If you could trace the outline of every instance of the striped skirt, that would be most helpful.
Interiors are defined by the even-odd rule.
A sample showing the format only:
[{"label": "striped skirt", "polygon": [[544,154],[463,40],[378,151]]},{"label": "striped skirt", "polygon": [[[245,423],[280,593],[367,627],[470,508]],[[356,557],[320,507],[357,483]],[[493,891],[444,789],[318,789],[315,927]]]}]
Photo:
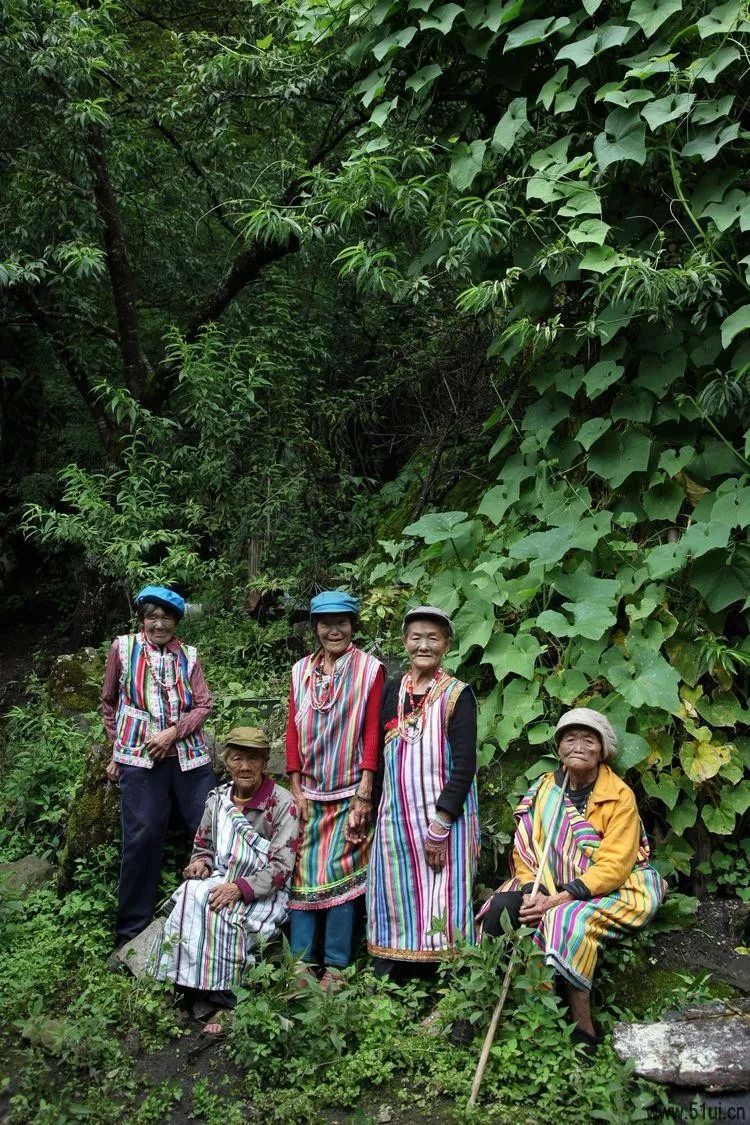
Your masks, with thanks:
[{"label": "striped skirt", "polygon": [[304,822],[289,904],[290,910],[325,910],[364,894],[372,834],[360,845],[349,844],[345,838],[345,828],[350,809],[350,797],[339,800],[323,801],[308,798],[308,819]]}]

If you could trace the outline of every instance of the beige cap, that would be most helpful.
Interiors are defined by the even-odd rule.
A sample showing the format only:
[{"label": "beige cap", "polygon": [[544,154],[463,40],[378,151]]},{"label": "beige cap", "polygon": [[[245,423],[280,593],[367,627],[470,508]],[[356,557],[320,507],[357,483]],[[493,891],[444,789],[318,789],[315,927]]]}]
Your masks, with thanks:
[{"label": "beige cap", "polygon": [[602,760],[606,762],[615,758],[618,751],[618,745],[617,736],[608,718],[601,713],[591,708],[579,707],[566,712],[559,720],[555,730],[555,740],[557,745],[563,732],[570,727],[585,727],[594,731],[599,735],[602,745]]}]

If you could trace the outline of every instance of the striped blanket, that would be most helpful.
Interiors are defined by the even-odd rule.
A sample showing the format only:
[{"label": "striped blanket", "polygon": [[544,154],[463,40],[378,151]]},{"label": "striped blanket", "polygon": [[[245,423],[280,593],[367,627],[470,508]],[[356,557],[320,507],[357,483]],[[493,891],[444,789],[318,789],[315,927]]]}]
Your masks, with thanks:
[{"label": "striped blanket", "polygon": [[230,990],[240,983],[244,966],[253,960],[252,950],[261,938],[271,938],[287,916],[288,891],[282,888],[263,898],[246,903],[242,900],[218,911],[212,911],[208,904],[209,895],[215,887],[240,878],[250,879],[267,865],[270,843],[253,830],[241,811],[233,805],[226,788],[215,803],[212,837],[215,842],[214,870],[209,878],[187,880],[178,889],[173,900],[174,905],[152,955],[151,973],[158,979],[201,990]]},{"label": "striped blanket", "polygon": [[[619,888],[609,893],[551,908],[543,916],[533,937],[535,944],[545,952],[545,962],[576,988],[590,990],[600,943],[641,929],[653,918],[664,897],[666,884],[649,862],[649,844],[642,829],[640,848],[632,872]],[[515,816],[517,824],[514,844],[524,862],[536,875],[539,855],[548,836],[552,834],[552,842],[540,883],[549,888],[559,888],[583,874],[595,858],[602,838],[566,796],[560,810],[555,814],[560,791],[552,774],[546,774],[535,783],[516,809]],[[502,884],[499,892],[521,890],[520,881],[514,877]]]},{"label": "striped blanket", "polygon": [[427,707],[421,737],[413,742],[401,736],[397,728],[387,731],[384,752],[385,775],[372,850],[367,889],[368,949],[373,956],[396,960],[431,961],[448,956],[458,940],[473,941],[472,885],[479,847],[479,832],[476,783],[472,785],[461,816],[452,825],[445,866],[437,873],[425,864],[424,847],[426,835],[438,798],[452,770],[452,755],[446,732],[452,709],[465,685],[447,674],[441,690]]}]

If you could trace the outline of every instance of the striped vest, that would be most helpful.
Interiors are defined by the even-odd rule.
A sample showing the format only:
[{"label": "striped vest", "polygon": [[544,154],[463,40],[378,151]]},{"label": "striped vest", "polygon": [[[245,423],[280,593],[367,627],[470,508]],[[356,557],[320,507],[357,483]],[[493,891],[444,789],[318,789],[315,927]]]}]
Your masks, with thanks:
[{"label": "striped vest", "polygon": [[[139,633],[116,637],[121,669],[119,699],[116,718],[116,735],[114,745],[114,759],[123,764],[152,768],[154,763],[144,748],[152,734],[175,724],[192,706],[190,680],[197,658],[195,647],[181,643],[177,653],[150,645],[149,658],[157,677],[152,674],[144,649],[144,635]],[[210,758],[202,732],[196,731],[174,744],[177,751],[181,770],[190,770],[210,763]]]},{"label": "striped vest", "polygon": [[302,787],[305,796],[321,800],[335,800],[349,796],[354,792],[361,775],[362,734],[367,699],[380,668],[380,662],[374,657],[353,646],[335,661],[333,681],[326,699],[324,692],[315,690],[319,654],[308,656],[297,662],[292,669],[292,679],[302,772]]}]

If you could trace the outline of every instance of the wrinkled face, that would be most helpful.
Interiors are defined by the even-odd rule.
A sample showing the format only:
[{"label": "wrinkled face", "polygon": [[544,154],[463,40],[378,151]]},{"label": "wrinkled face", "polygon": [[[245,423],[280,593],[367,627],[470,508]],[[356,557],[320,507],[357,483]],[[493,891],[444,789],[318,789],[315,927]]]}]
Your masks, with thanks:
[{"label": "wrinkled face", "polygon": [[431,673],[437,670],[450,646],[450,643],[443,628],[436,622],[426,619],[417,619],[410,622],[404,635],[404,644],[413,669],[420,673]]},{"label": "wrinkled face", "polygon": [[558,743],[558,753],[563,765],[575,773],[592,771],[601,760],[602,750],[602,744],[599,735],[591,729],[583,727],[570,727],[563,732]]},{"label": "wrinkled face", "polygon": [[353,629],[350,617],[345,614],[323,614],[317,617],[315,629],[319,641],[327,655],[334,658],[344,653],[351,643]]},{"label": "wrinkled face", "polygon": [[239,790],[254,792],[260,785],[267,760],[267,755],[265,751],[259,748],[247,748],[229,747],[225,757],[225,765],[232,781]]},{"label": "wrinkled face", "polygon": [[146,637],[152,644],[165,645],[174,637],[179,618],[162,607],[152,604],[146,604],[143,613],[143,626]]}]

